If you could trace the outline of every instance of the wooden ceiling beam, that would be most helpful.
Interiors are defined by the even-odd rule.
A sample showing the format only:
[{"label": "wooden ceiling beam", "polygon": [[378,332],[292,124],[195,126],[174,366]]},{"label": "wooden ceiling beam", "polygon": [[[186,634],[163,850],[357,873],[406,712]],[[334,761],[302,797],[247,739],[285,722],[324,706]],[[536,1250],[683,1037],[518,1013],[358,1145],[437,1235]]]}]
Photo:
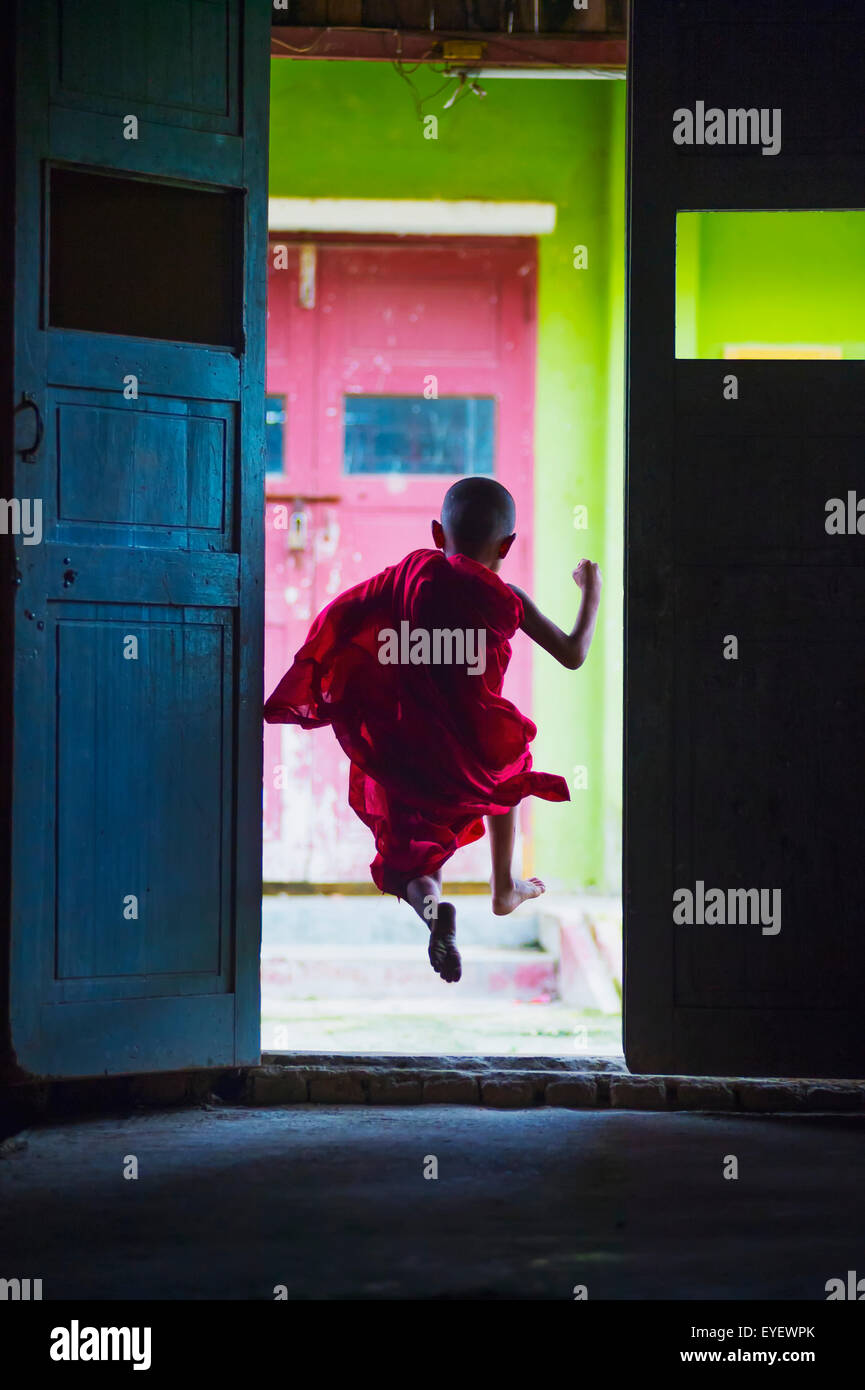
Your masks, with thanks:
[{"label": "wooden ceiling beam", "polygon": [[625,71],[628,44],[621,35],[497,34],[486,31],[400,31],[393,29],[295,27],[279,25],[271,29],[271,54],[275,57],[345,60],[393,61],[441,63],[444,58],[443,43],[459,39],[482,47],[482,56],[478,63],[459,63],[458,66],[530,68],[586,68]]}]

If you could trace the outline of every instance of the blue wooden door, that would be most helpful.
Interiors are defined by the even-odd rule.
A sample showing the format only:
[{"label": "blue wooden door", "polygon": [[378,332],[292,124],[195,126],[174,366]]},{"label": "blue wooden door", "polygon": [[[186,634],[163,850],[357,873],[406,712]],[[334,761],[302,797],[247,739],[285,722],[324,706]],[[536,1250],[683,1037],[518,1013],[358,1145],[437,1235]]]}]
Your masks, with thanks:
[{"label": "blue wooden door", "polygon": [[16,538],[12,898],[10,967],[11,1061],[18,1074],[77,1075],[247,1063],[259,1058],[259,998],[264,355],[269,7],[260,0],[20,0],[18,8],[15,362],[16,496],[41,505],[41,538]]}]

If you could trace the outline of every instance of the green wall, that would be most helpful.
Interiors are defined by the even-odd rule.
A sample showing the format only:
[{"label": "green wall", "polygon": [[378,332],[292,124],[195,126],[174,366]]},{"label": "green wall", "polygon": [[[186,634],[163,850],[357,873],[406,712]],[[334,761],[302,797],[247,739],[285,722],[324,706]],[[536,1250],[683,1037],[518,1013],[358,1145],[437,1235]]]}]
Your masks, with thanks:
[{"label": "green wall", "polygon": [[678,213],[677,226],[676,355],[680,357],[721,358],[726,344],[815,345],[841,347],[844,358],[865,358],[865,211],[707,211]]},{"label": "green wall", "polygon": [[[571,777],[577,764],[587,767],[588,785],[565,807],[535,801],[535,863],[551,888],[619,889],[621,820],[622,440],[625,83],[621,81],[488,80],[484,99],[466,95],[451,112],[441,109],[447,92],[426,103],[422,111],[438,116],[438,140],[425,139],[411,91],[391,64],[276,60],[272,61],[270,189],[272,196],[524,200],[554,202],[558,208],[556,232],[539,238],[539,311],[535,475],[535,598],[561,626],[572,626],[579,598],[570,574],[581,555],[600,561],[605,577],[603,614],[589,660],[579,673],[566,672],[543,653],[536,655],[533,717],[540,731],[533,747],[536,767]],[[443,84],[441,75],[418,69],[411,79],[424,97]],[[574,530],[574,507],[588,507],[588,529]],[[574,245],[587,246],[588,268],[574,269]]]}]

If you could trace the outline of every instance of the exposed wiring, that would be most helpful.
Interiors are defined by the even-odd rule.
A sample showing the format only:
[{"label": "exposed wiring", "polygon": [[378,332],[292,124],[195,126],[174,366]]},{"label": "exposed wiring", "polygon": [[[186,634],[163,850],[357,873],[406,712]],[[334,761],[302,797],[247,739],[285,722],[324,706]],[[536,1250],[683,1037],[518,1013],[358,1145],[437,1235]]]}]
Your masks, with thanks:
[{"label": "exposed wiring", "polygon": [[439,75],[443,72],[448,72],[446,80],[442,85],[426,96],[422,97],[416,86],[411,79],[411,75],[424,65],[427,58],[432,56],[434,49],[430,48],[411,67],[407,67],[402,60],[402,35],[401,31],[396,31],[397,45],[397,57],[392,60],[392,66],[409,87],[415,107],[418,121],[422,122],[424,118],[423,106],[446,90],[459,75],[449,73],[446,68],[436,68],[429,64],[430,70],[435,72]]},{"label": "exposed wiring", "polygon": [[282,40],[271,35],[271,43],[283,48],[289,52],[296,54],[308,54],[314,52],[318,46],[328,35],[329,30],[323,30],[317,37],[312,44],[304,48],[296,47]]},{"label": "exposed wiring", "polygon": [[[426,96],[422,96],[399,60],[392,60],[392,65],[401,78],[405,81],[409,88],[415,105],[418,121],[424,121],[424,105],[446,90],[454,81],[458,81],[460,74],[456,73],[450,74],[442,85]],[[445,103],[446,107],[451,103]]]},{"label": "exposed wiring", "polygon": [[473,75],[470,70],[461,70],[458,75],[460,80],[457,89],[444,104],[443,110],[452,109],[469,93],[473,93],[481,99],[488,94],[478,85],[477,75]]}]

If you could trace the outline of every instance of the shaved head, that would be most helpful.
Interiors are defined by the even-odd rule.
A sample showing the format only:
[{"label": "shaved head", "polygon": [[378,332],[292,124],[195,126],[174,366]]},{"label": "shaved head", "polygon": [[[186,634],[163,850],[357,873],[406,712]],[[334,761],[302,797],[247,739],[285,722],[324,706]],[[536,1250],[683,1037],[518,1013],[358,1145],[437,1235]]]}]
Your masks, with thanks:
[{"label": "shaved head", "polygon": [[516,516],[514,499],[508,490],[495,480],[484,476],[470,476],[460,480],[447,491],[442,505],[441,524],[448,542],[456,551],[474,557],[495,547],[514,532]]}]

